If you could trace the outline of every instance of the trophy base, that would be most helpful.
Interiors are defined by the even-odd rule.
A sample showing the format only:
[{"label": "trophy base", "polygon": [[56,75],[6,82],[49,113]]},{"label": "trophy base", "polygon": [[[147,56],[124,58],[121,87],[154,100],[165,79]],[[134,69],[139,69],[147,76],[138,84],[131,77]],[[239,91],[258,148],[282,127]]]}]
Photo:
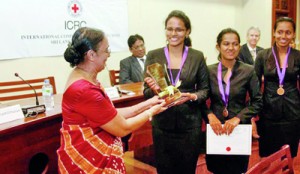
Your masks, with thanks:
[{"label": "trophy base", "polygon": [[173,106],[177,100],[179,100],[181,97],[181,93],[182,92],[178,91],[173,94],[175,95],[169,96],[168,96],[165,98],[166,106],[169,107]]}]

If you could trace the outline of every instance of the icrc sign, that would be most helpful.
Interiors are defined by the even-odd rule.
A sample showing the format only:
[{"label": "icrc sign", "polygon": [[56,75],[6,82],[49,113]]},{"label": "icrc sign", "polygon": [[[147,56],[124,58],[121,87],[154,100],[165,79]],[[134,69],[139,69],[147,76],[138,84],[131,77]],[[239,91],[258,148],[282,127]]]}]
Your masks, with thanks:
[{"label": "icrc sign", "polygon": [[43,0],[11,0],[1,4],[0,9],[1,14],[0,19],[2,26],[0,37],[2,41],[0,44],[1,49],[0,54],[0,59],[6,59],[45,56],[57,56],[62,55],[76,29],[87,26],[103,30],[106,34],[110,43],[111,50],[114,52],[127,50],[128,26],[128,21],[127,0],[53,0],[49,1]]}]

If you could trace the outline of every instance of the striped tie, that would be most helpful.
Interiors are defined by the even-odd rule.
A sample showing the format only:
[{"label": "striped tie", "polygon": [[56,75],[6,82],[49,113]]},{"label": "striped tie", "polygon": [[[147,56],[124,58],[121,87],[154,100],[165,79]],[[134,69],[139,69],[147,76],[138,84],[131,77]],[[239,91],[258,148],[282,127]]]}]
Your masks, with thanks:
[{"label": "striped tie", "polygon": [[250,51],[251,55],[253,59],[253,61],[256,57],[256,50],[254,49]]}]

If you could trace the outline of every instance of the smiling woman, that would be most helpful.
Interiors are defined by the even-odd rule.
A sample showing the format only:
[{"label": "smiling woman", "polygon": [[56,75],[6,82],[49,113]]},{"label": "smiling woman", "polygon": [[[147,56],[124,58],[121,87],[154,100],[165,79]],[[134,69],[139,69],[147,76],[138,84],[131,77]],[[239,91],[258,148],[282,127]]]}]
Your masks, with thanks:
[{"label": "smiling woman", "polygon": [[[198,157],[200,151],[202,134],[201,133],[202,117],[199,105],[206,100],[208,93],[208,75],[206,63],[202,52],[189,47],[185,45],[188,38],[191,32],[191,23],[189,18],[183,11],[173,10],[168,16],[165,21],[165,35],[168,43],[164,48],[160,48],[150,51],[147,56],[145,67],[153,65],[157,63],[162,67],[166,67],[165,72],[162,73],[163,77],[171,77],[165,79],[173,86],[166,87],[173,89],[178,84],[182,83],[178,88],[181,93],[181,98],[175,102],[173,106],[166,111],[162,113],[160,117],[155,117],[152,122],[153,128],[153,138],[154,144],[156,165],[158,173],[166,173],[179,174],[183,173],[190,174],[194,174]],[[160,89],[153,79],[145,72],[146,80],[144,94],[148,99],[156,93],[153,91],[163,91],[167,89]]]},{"label": "smiling woman", "polygon": [[[238,60],[238,55],[240,47],[240,37],[237,31],[231,28],[226,28],[221,31],[217,37],[217,44],[216,46],[220,54],[218,58],[220,62],[208,66],[210,83],[210,94],[211,107],[205,109],[206,117],[215,134],[219,135],[224,134],[230,135],[238,124],[250,124],[250,119],[260,111],[262,106],[262,102],[258,79],[254,71],[253,66],[248,65]],[[249,159],[249,155],[215,155],[207,154],[206,159],[207,169],[211,172],[218,174],[246,173]],[[248,106],[246,100],[247,93],[250,93],[251,102]]]},{"label": "smiling woman", "polygon": [[296,86],[299,84],[300,68],[300,51],[290,47],[290,44],[293,40],[295,36],[296,26],[292,18],[282,17],[277,19],[273,28],[273,33],[275,41],[274,45],[270,48],[261,51],[258,55],[255,64],[255,70],[260,80],[264,76],[264,99],[263,112],[259,114],[260,118],[257,124],[259,136],[259,150],[260,156],[265,157],[279,150],[284,144],[289,144],[291,149],[291,156],[293,157],[297,156],[300,134],[299,135],[300,115],[300,93]]},{"label": "smiling woman", "polygon": [[66,61],[70,63],[71,67],[75,67],[71,73],[67,82],[62,102],[62,109],[63,121],[61,131],[61,147],[57,150],[58,158],[59,173],[125,173],[125,168],[123,158],[123,152],[122,143],[120,137],[128,134],[141,126],[158,113],[165,110],[164,101],[154,97],[129,108],[116,109],[106,94],[101,84],[97,79],[97,74],[104,69],[106,62],[110,55],[109,43],[104,33],[100,30],[85,27],[77,30],[72,37],[72,41],[68,46],[64,55]]}]

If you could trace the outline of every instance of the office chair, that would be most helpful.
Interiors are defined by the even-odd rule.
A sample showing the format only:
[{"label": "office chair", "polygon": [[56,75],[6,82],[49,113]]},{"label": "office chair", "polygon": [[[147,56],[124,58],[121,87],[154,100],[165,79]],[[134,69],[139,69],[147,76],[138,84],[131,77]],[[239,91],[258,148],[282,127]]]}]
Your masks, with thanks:
[{"label": "office chair", "polygon": [[256,164],[245,173],[248,174],[273,174],[278,172],[284,174],[292,174],[294,173],[293,168],[292,158],[290,153],[290,149],[289,145],[283,145],[281,149],[265,158]]},{"label": "office chair", "polygon": [[[12,81],[4,82],[0,82],[0,101],[4,101],[21,99],[33,97],[35,97],[35,94],[32,88],[27,84],[23,81],[19,80],[20,81]],[[53,94],[56,94],[56,89],[55,80],[53,76],[48,77],[35,79],[26,80],[26,82],[27,82],[35,89],[38,96],[42,96],[42,90],[41,90],[45,79],[49,79],[50,83],[53,87]]]},{"label": "office chair", "polygon": [[109,70],[109,74],[111,86],[114,86],[119,84],[120,82],[120,70]]}]

